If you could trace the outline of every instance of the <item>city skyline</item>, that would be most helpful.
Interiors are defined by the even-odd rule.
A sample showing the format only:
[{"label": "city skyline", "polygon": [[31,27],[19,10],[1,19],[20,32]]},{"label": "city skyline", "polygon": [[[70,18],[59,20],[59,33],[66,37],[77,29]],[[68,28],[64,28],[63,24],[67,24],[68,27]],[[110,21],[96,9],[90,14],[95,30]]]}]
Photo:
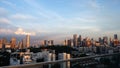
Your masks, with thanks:
[{"label": "city skyline", "polygon": [[84,37],[91,37],[95,38],[102,37],[106,36],[113,37],[114,34],[118,34],[118,37],[120,37],[120,30],[119,32],[120,26],[119,28],[120,25],[119,20],[120,22],[119,16],[120,18],[120,1],[118,0],[108,0],[110,1],[104,0],[105,1],[99,0],[86,0],[88,1],[82,0],[74,0],[76,1],[69,0],[65,0],[60,1],[52,0],[51,1],[45,0],[16,0],[18,1],[12,0],[0,0],[0,36],[4,37],[5,36],[12,36],[16,35],[16,36],[29,34],[34,37],[38,39],[45,40],[47,39],[58,40],[58,43],[66,38],[71,38],[73,34],[79,34],[83,36]]},{"label": "city skyline", "polygon": [[16,37],[15,36],[11,37],[7,38],[9,37],[0,37],[0,43],[0,47],[3,47],[1,45],[4,44],[5,44],[6,47],[10,47],[9,46],[12,48],[20,47],[21,48],[26,48],[27,47],[28,48],[32,46],[38,47],[41,46],[47,46],[58,45],[73,46],[88,46],[95,45],[98,46],[103,45],[107,46],[105,45],[110,46],[119,46],[120,45],[120,41],[118,40],[120,40],[117,34],[114,34],[113,37],[104,36],[102,37],[98,37],[97,39],[89,37],[84,37],[80,35],[76,34],[72,35],[74,36],[70,38],[66,38],[63,40],[61,40],[61,43],[56,42],[56,40],[51,40],[53,39],[49,40],[51,39],[41,40],[33,38],[31,39],[30,35],[27,34],[26,36]]}]

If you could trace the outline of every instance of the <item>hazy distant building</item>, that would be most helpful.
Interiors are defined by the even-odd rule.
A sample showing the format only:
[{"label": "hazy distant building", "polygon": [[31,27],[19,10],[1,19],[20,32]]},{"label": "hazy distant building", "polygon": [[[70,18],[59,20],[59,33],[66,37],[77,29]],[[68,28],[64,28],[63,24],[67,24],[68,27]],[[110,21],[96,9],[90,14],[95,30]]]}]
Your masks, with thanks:
[{"label": "hazy distant building", "polygon": [[81,35],[79,35],[78,40],[78,45],[81,46],[81,43],[82,39]]},{"label": "hazy distant building", "polygon": [[30,46],[30,35],[26,35],[26,47],[29,48]]},{"label": "hazy distant building", "polygon": [[0,50],[2,47],[2,39],[0,39]]},{"label": "hazy distant building", "polygon": [[101,46],[103,43],[103,41],[101,37],[99,37],[99,42]]},{"label": "hazy distant building", "polygon": [[118,38],[117,34],[114,34],[114,39],[118,39]]},{"label": "hazy distant building", "polygon": [[48,41],[47,39],[47,45],[50,46],[51,45],[51,41]]},{"label": "hazy distant building", "polygon": [[103,36],[103,41],[105,45],[108,45],[108,37],[106,35],[104,38]]},{"label": "hazy distant building", "polygon": [[114,34],[114,38],[113,43],[114,41],[114,46],[120,45],[119,44],[119,42],[117,34]]},{"label": "hazy distant building", "polygon": [[54,45],[54,40],[44,40],[44,44],[45,46],[49,46]]},{"label": "hazy distant building", "polygon": [[71,39],[66,41],[68,42],[68,46],[71,46]]},{"label": "hazy distant building", "polygon": [[69,46],[73,47],[73,39],[71,39],[67,40],[68,47]]},{"label": "hazy distant building", "polygon": [[3,45],[4,44],[7,43],[7,39],[4,37],[2,40]]},{"label": "hazy distant building", "polygon": [[91,46],[91,40],[88,38],[86,38],[86,46]]},{"label": "hazy distant building", "polygon": [[47,45],[48,44],[47,40],[44,40],[44,45]]},{"label": "hazy distant building", "polygon": [[73,45],[76,46],[77,46],[78,38],[77,39],[77,34],[74,34],[73,37]]},{"label": "hazy distant building", "polygon": [[94,46],[94,42],[95,42],[93,38],[91,40],[91,45]]},{"label": "hazy distant building", "polygon": [[119,44],[119,40],[115,39],[114,39],[113,43],[114,41],[114,46],[120,45]]},{"label": "hazy distant building", "polygon": [[114,45],[111,37],[109,39],[109,45],[112,46]]},{"label": "hazy distant building", "polygon": [[86,39],[83,39],[82,44],[83,47],[86,46]]},{"label": "hazy distant building", "polygon": [[16,43],[16,38],[13,37],[11,40],[10,45],[11,43],[11,48],[14,49],[15,49]]},{"label": "hazy distant building", "polygon": [[54,45],[54,41],[52,40],[48,40],[50,41],[47,41],[49,46]]},{"label": "hazy distant building", "polygon": [[21,43],[23,49],[26,48],[26,39],[23,39],[22,41],[22,45]]},{"label": "hazy distant building", "polygon": [[6,49],[10,49],[11,48],[11,44],[10,43],[6,43],[5,46]]},{"label": "hazy distant building", "polygon": [[3,52],[4,50],[5,52],[5,44],[7,43],[7,39],[5,37],[1,39],[0,44]]},{"label": "hazy distant building", "polygon": [[64,46],[67,46],[68,44],[68,40],[66,38],[64,41]]},{"label": "hazy distant building", "polygon": [[54,40],[51,40],[51,45],[54,45]]},{"label": "hazy distant building", "polygon": [[23,47],[22,43],[23,45],[22,41],[18,43],[19,47],[19,49],[23,49]]}]

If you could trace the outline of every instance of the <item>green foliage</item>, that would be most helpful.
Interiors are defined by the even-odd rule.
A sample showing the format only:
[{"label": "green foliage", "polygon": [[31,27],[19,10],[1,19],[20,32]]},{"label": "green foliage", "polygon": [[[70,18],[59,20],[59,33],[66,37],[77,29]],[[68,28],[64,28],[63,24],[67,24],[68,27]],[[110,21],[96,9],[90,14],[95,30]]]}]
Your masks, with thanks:
[{"label": "green foliage", "polygon": [[5,66],[10,64],[10,53],[9,53],[5,51],[4,52],[0,52],[0,66]]},{"label": "green foliage", "polygon": [[35,61],[37,62],[44,62],[44,59],[42,57],[40,60],[40,58]]},{"label": "green foliage", "polygon": [[31,47],[30,50],[30,52],[36,53],[41,51],[41,49],[39,48],[35,48]]},{"label": "green foliage", "polygon": [[57,52],[55,53],[61,53],[66,52],[67,53],[71,53],[71,51],[75,51],[76,50],[71,47],[67,46],[47,46],[45,47],[43,46],[39,48],[35,48],[31,47],[30,50],[32,52],[37,53],[35,52],[39,52],[43,49],[47,49],[54,50]]}]

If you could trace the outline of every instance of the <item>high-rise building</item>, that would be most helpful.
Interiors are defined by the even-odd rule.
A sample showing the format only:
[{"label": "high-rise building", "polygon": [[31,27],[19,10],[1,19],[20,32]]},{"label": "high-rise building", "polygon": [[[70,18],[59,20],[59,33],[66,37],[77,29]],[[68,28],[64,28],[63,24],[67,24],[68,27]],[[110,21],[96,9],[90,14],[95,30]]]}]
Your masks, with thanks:
[{"label": "high-rise building", "polygon": [[73,47],[73,39],[71,39],[67,40],[68,47],[69,46]]},{"label": "high-rise building", "polygon": [[[70,54],[64,53],[59,53],[58,55],[58,59],[61,60],[65,60],[70,59]],[[60,63],[60,68],[70,68],[70,61],[66,62],[64,62]]]},{"label": "high-rise building", "polygon": [[118,39],[118,38],[117,34],[114,34],[114,39]]},{"label": "high-rise building", "polygon": [[[70,61],[68,61],[66,65],[68,67],[66,68],[70,68]],[[72,58],[71,57],[70,54],[67,54],[66,57],[68,59]]]},{"label": "high-rise building", "polygon": [[103,42],[100,36],[99,38],[99,42],[102,46]]},{"label": "high-rise building", "polygon": [[26,48],[26,39],[23,39],[22,42],[22,48]]},{"label": "high-rise building", "polygon": [[51,40],[51,45],[54,45],[54,40]]},{"label": "high-rise building", "polygon": [[119,41],[114,39],[113,43],[114,41],[114,46],[117,46],[119,43]]},{"label": "high-rise building", "polygon": [[7,39],[4,37],[2,40],[2,44],[3,44],[7,43]]},{"label": "high-rise building", "polygon": [[66,41],[68,42],[68,46],[71,46],[71,39]]},{"label": "high-rise building", "polygon": [[49,46],[51,46],[51,41],[49,41],[51,40],[47,41]]},{"label": "high-rise building", "polygon": [[111,37],[109,39],[109,45],[112,46],[114,45]]},{"label": "high-rise building", "polygon": [[26,47],[29,48],[30,46],[30,35],[26,35]]},{"label": "high-rise building", "polygon": [[48,54],[45,58],[47,59],[44,61],[55,61],[56,59],[56,55],[53,53],[48,53]]},{"label": "high-rise building", "polygon": [[77,46],[78,38],[77,39],[77,34],[74,34],[73,37],[73,45],[76,46]]},{"label": "high-rise building", "polygon": [[[45,57],[44,56],[45,60],[46,61],[55,61],[56,59],[56,55],[53,53],[47,53]],[[48,64],[48,68],[51,68],[52,66],[52,64]]]},{"label": "high-rise building", "polygon": [[44,45],[48,45],[48,44],[47,40],[44,40]]},{"label": "high-rise building", "polygon": [[91,40],[88,38],[86,38],[86,46],[91,46]]},{"label": "high-rise building", "polygon": [[67,46],[68,44],[68,40],[66,38],[64,41],[64,45]]},{"label": "high-rise building", "polygon": [[45,46],[50,45],[48,46],[54,45],[54,40],[44,40],[44,45],[47,45]]},{"label": "high-rise building", "polygon": [[114,46],[116,46],[120,43],[119,42],[117,34],[114,34],[114,39],[113,43],[114,41]]},{"label": "high-rise building", "polygon": [[11,44],[10,42],[11,46],[12,47],[10,48],[15,49],[16,43],[16,38],[13,37],[11,40]]},{"label": "high-rise building", "polygon": [[104,39],[103,40],[104,44],[108,44],[108,37],[106,36],[102,38]]},{"label": "high-rise building", "polygon": [[78,41],[77,45],[81,46],[81,42],[82,40],[81,35],[79,35],[78,40]]},{"label": "high-rise building", "polygon": [[0,50],[2,47],[2,39],[0,39]]},{"label": "high-rise building", "polygon": [[23,42],[22,41],[18,43],[19,47],[19,49],[23,49]]}]

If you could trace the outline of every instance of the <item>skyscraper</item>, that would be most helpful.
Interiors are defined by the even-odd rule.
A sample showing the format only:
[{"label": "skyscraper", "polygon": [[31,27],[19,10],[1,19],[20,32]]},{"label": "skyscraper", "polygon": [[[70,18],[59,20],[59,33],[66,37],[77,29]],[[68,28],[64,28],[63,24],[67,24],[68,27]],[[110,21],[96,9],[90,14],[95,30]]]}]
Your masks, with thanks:
[{"label": "skyscraper", "polygon": [[108,45],[113,46],[114,45],[111,37],[109,38],[109,42],[110,44]]},{"label": "skyscraper", "polygon": [[67,46],[68,44],[68,40],[66,38],[64,41],[64,45]]},{"label": "skyscraper", "polygon": [[104,44],[108,44],[108,37],[106,36],[104,37],[103,38],[103,42]]},{"label": "skyscraper", "polygon": [[19,49],[23,49],[23,45],[22,41],[18,43],[19,47]]},{"label": "skyscraper", "polygon": [[114,39],[118,39],[117,34],[114,34]]},{"label": "skyscraper", "polygon": [[71,39],[67,40],[68,44],[68,46],[71,46]]},{"label": "skyscraper", "polygon": [[30,46],[30,35],[26,35],[26,47],[29,48]]},{"label": "skyscraper", "polygon": [[14,49],[15,49],[16,43],[16,38],[13,37],[11,40],[11,48]]},{"label": "skyscraper", "polygon": [[3,44],[7,43],[7,39],[4,37],[2,40],[2,44]]},{"label": "skyscraper", "polygon": [[50,41],[46,41],[48,42],[48,46],[51,46],[51,41],[49,40]]},{"label": "skyscraper", "polygon": [[0,50],[2,47],[2,39],[0,39]]},{"label": "skyscraper", "polygon": [[114,46],[117,46],[119,44],[119,40],[118,39],[117,34],[114,34]]},{"label": "skyscraper", "polygon": [[26,48],[26,39],[22,39],[22,48]]},{"label": "skyscraper", "polygon": [[51,45],[54,45],[54,40],[51,40]]},{"label": "skyscraper", "polygon": [[101,37],[99,37],[99,42],[102,46],[103,42],[103,41]]},{"label": "skyscraper", "polygon": [[44,40],[44,44],[45,46],[49,44],[48,43],[47,40]]},{"label": "skyscraper", "polygon": [[79,35],[78,40],[78,45],[81,46],[81,42],[82,40],[81,35]]},{"label": "skyscraper", "polygon": [[91,40],[88,38],[86,38],[86,46],[91,46]]},{"label": "skyscraper", "polygon": [[76,46],[77,46],[77,40],[78,42],[77,35],[78,34],[74,34],[73,37],[73,45]]}]

